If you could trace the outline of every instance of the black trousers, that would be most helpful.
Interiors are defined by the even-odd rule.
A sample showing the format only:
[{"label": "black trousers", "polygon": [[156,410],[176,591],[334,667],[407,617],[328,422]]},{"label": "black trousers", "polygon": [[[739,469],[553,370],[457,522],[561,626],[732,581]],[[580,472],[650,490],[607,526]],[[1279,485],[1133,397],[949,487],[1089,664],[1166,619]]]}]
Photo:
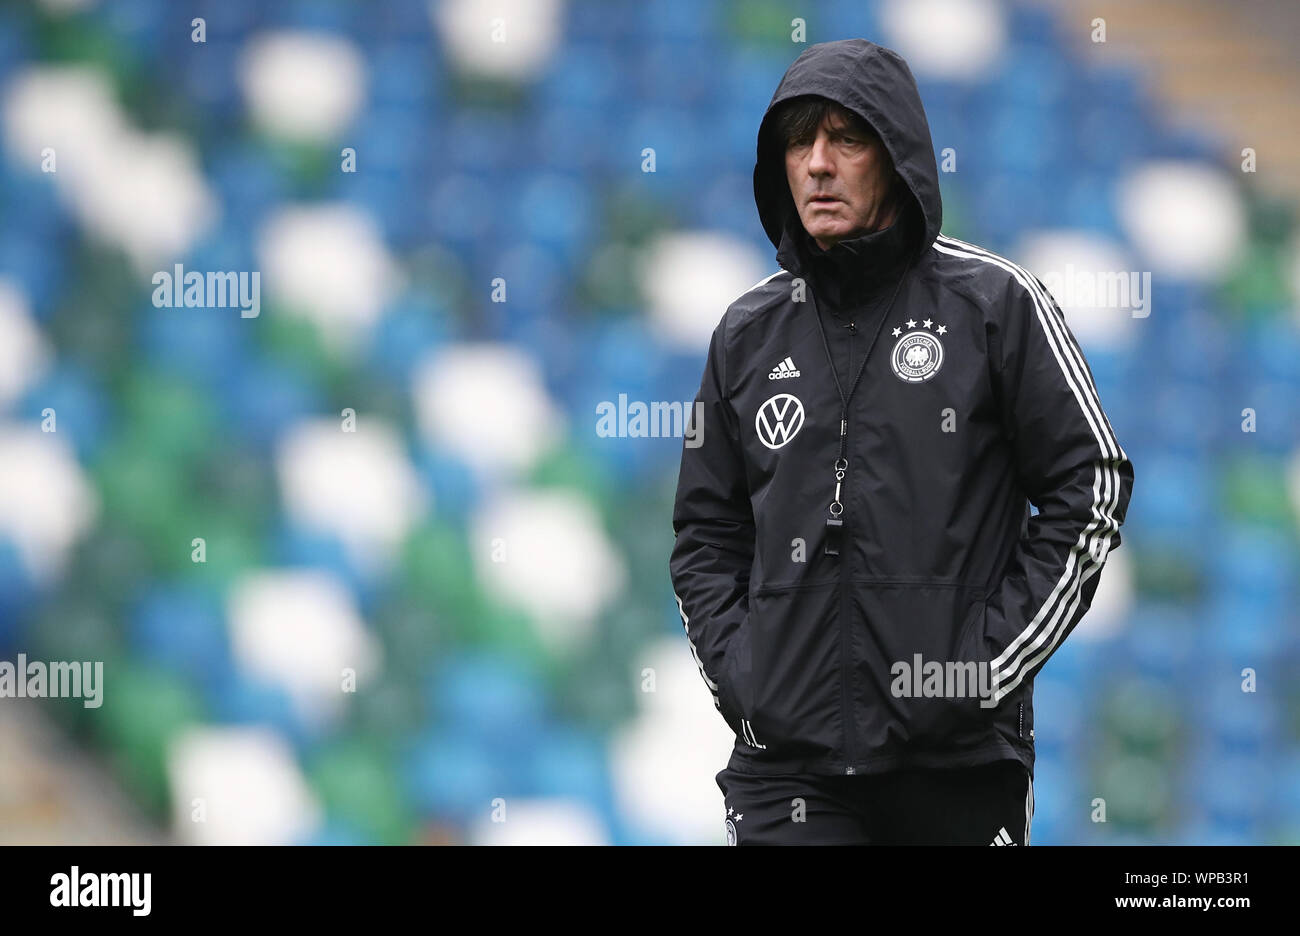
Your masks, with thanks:
[{"label": "black trousers", "polygon": [[877,775],[831,776],[797,775],[757,776],[724,769],[715,776],[725,800],[727,844],[881,845],[1028,845],[1033,811],[1032,781],[1026,768],[1016,760],[1004,760],[976,767],[947,769],[905,769]]}]

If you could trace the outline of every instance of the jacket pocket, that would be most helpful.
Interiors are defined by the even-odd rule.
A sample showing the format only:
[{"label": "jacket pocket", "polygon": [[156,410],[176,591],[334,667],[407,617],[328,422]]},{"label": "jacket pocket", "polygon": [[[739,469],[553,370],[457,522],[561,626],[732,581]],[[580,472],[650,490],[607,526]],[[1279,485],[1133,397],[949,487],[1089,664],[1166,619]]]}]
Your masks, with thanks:
[{"label": "jacket pocket", "polygon": [[755,590],[750,596],[748,628],[750,672],[743,674],[748,692],[739,694],[751,746],[773,757],[818,759],[840,754],[843,727],[840,631],[838,617],[838,584],[832,583]]},{"label": "jacket pocket", "polygon": [[864,695],[861,716],[867,753],[882,753],[901,748],[917,750],[950,750],[981,745],[995,735],[990,660],[984,645],[984,599],[980,588],[917,583],[857,584],[854,589],[855,607],[864,626],[865,652],[858,657],[857,671]]}]

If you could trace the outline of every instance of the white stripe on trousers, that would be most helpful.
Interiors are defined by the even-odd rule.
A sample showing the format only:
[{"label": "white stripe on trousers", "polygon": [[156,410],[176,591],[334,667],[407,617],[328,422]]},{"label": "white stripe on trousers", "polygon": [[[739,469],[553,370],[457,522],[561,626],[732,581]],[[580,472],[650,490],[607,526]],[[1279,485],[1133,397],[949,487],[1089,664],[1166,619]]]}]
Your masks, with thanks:
[{"label": "white stripe on trousers", "polygon": [[1034,810],[1033,787],[1032,776],[1027,776],[1026,812],[1024,846],[1030,846],[1030,837],[1032,818]]}]

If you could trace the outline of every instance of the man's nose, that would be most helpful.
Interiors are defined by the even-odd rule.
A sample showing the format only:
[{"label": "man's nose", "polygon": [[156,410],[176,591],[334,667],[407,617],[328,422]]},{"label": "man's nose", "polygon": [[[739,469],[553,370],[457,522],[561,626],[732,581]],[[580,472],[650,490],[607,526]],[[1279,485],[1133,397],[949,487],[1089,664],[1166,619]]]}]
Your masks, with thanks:
[{"label": "man's nose", "polygon": [[822,134],[818,134],[812,145],[808,166],[809,173],[815,175],[825,175],[834,173],[834,166],[828,138]]}]

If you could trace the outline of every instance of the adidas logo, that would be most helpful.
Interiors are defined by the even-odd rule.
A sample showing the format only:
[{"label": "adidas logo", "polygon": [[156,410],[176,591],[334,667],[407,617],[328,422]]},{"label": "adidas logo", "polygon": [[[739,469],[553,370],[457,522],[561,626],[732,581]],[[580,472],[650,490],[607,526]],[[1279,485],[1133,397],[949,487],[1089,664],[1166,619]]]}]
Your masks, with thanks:
[{"label": "adidas logo", "polygon": [[1004,826],[1002,827],[989,846],[1001,846],[1016,845],[1017,843],[1012,840]]},{"label": "adidas logo", "polygon": [[788,356],[769,372],[768,380],[774,380],[798,377],[800,376],[800,371],[795,366],[791,358]]}]

